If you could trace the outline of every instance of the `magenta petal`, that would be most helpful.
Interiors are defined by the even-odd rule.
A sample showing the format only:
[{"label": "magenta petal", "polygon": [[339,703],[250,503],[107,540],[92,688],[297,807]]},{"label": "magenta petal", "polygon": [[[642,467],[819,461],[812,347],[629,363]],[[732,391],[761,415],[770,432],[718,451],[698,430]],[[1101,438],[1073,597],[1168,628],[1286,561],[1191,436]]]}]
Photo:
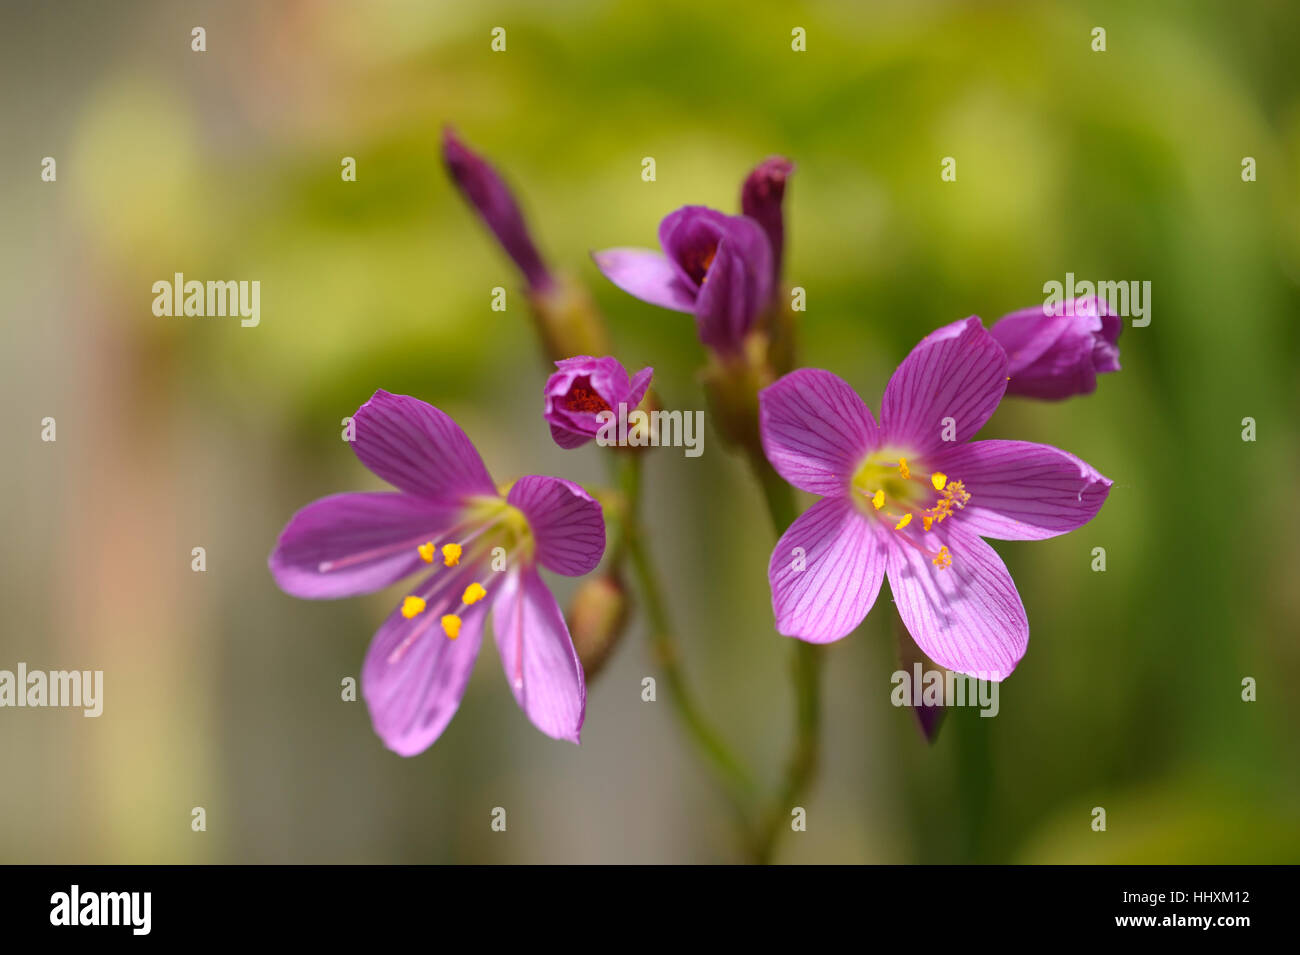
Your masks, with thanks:
[{"label": "magenta petal", "polygon": [[772,287],[772,255],[767,236],[755,221],[744,216],[726,217],[723,231],[697,297],[695,311],[700,339],[705,344],[724,352],[739,349],[755,320],[770,299]]},{"label": "magenta petal", "polygon": [[354,450],[360,460],[373,473],[403,491],[447,505],[457,505],[470,495],[496,495],[495,487],[476,449],[458,425],[442,411],[420,400],[379,390],[356,413]]},{"label": "magenta petal", "polygon": [[583,672],[562,614],[553,596],[534,567],[508,574],[494,603],[493,628],[505,674],[518,703],[533,724],[546,735],[578,743],[585,712],[585,685]]},{"label": "magenta petal", "polygon": [[827,643],[844,637],[860,624],[876,600],[885,571],[886,548],[881,544],[879,526],[859,512],[849,498],[835,497],[820,500],[792,523],[775,546],[768,569],[777,631],[815,643]]},{"label": "magenta petal", "polygon": [[977,317],[973,316],[938,329],[922,340],[896,369],[885,390],[881,414],[881,430],[886,442],[896,442],[919,455],[946,445],[944,430],[951,423],[955,442],[965,442],[975,435],[996,409],[1007,387],[1007,357],[1002,348],[982,326]]},{"label": "magenta petal", "polygon": [[645,249],[631,248],[614,248],[592,253],[592,257],[597,267],[614,285],[636,298],[654,305],[681,312],[694,312],[696,293],[682,282],[671,262],[661,253]]},{"label": "magenta petal", "polygon": [[760,428],[763,445],[768,460],[780,475],[796,487],[818,495],[842,495],[848,493],[850,480],[857,466],[879,443],[878,427],[870,411],[853,389],[838,376],[820,369],[800,369],[786,375],[759,393]]},{"label": "magenta petal", "polygon": [[316,599],[349,597],[377,591],[418,570],[423,564],[416,547],[437,537],[453,520],[455,511],[420,498],[392,492],[361,492],[335,495],[317,500],[298,511],[286,525],[268,562],[273,577],[282,591],[299,598]]},{"label": "magenta petal", "polygon": [[629,391],[627,402],[629,411],[636,409],[643,399],[653,377],[654,371],[652,367],[645,367],[631,377],[629,384]]},{"label": "magenta petal", "polygon": [[403,756],[413,756],[427,749],[440,735],[458,709],[479,651],[487,604],[485,600],[461,613],[462,623],[457,640],[448,639],[441,627],[435,595],[457,591],[473,578],[467,574],[444,577],[429,596],[429,608],[410,620],[403,616],[399,606],[383,624],[370,645],[362,671],[362,689],[376,733],[388,748]]},{"label": "magenta petal", "polygon": [[550,421],[549,428],[553,439],[560,448],[568,450],[575,449],[584,445],[593,440],[594,436],[577,431]]},{"label": "magenta petal", "polygon": [[635,409],[642,399],[654,372],[649,368],[642,369],[630,382],[625,367],[613,357],[576,356],[555,362],[557,371],[549,377],[544,387],[544,417],[550,425],[552,436],[561,447],[571,449],[582,445],[599,435],[602,427],[601,412],[608,410],[617,415],[620,405],[626,405],[628,411]]},{"label": "magenta petal", "polygon": [[961,673],[985,679],[1001,680],[1011,673],[1027,649],[1028,625],[1024,608],[1009,572],[994,549],[974,533],[962,528],[957,517],[944,522],[922,537],[925,544],[932,549],[947,545],[953,564],[945,569],[936,567],[928,556],[898,540],[888,548],[887,573],[898,612],[914,641],[935,663]]},{"label": "magenta petal", "polygon": [[579,576],[594,570],[603,555],[605,546],[605,526],[601,506],[579,485],[562,479],[531,475],[517,480],[508,493],[507,502],[521,511],[527,518],[535,544],[537,561],[549,570],[567,576]]},{"label": "magenta petal", "polygon": [[1050,538],[1074,530],[1094,518],[1107,497],[1112,482],[1079,458],[1052,446],[1021,441],[987,440],[960,445],[936,457],[936,468],[953,480],[960,479],[972,497],[964,509],[952,518],[969,531],[980,536],[1005,540],[1034,540]]}]

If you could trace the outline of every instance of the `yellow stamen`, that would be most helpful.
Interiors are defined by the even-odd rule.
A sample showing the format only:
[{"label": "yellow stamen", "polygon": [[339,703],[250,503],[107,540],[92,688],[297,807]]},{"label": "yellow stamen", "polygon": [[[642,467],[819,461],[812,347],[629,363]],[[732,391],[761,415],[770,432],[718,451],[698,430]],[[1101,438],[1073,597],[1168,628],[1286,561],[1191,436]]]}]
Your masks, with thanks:
[{"label": "yellow stamen", "polygon": [[442,552],[445,566],[450,567],[457,566],[463,552],[461,546],[455,543],[450,543],[442,546]]},{"label": "yellow stamen", "polygon": [[910,479],[910,471],[907,462],[905,458],[900,457],[899,462],[899,469],[901,476],[905,479]]},{"label": "yellow stamen", "polygon": [[883,489],[881,489],[876,491],[872,497],[872,503],[875,509],[878,510],[882,509],[885,503],[885,495]]},{"label": "yellow stamen", "polygon": [[460,617],[454,614],[446,614],[441,619],[441,625],[444,632],[448,638],[454,640],[458,637],[462,622]]},{"label": "yellow stamen", "polygon": [[933,558],[932,563],[941,570],[950,567],[952,563],[952,559],[947,546],[941,546],[937,555]]},{"label": "yellow stamen", "polygon": [[923,529],[927,532],[931,530],[935,517],[928,515],[922,515]]},{"label": "yellow stamen", "polygon": [[895,526],[895,530],[902,530],[912,521],[912,514],[908,513],[902,516],[902,517]]},{"label": "yellow stamen", "polygon": [[931,476],[931,482],[936,491],[942,491],[947,481],[947,476],[941,472],[934,472]]},{"label": "yellow stamen", "polygon": [[433,563],[435,552],[435,544],[431,541],[417,547],[420,557],[427,563]]},{"label": "yellow stamen", "polygon": [[404,617],[408,619],[412,619],[420,613],[424,611],[426,607],[426,601],[420,597],[414,596],[406,596],[401,607],[401,612]]},{"label": "yellow stamen", "polygon": [[486,596],[486,591],[479,583],[475,582],[467,586],[462,597],[462,602],[466,605],[471,605],[477,602]]}]

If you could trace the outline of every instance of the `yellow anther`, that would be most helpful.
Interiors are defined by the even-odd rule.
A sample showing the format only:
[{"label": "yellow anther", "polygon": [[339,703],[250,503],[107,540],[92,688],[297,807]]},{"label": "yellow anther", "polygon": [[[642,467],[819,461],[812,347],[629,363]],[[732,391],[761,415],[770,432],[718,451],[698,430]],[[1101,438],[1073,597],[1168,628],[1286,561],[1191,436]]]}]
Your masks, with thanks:
[{"label": "yellow anther", "polygon": [[420,557],[427,563],[433,563],[435,554],[435,544],[431,541],[417,547]]},{"label": "yellow anther", "polygon": [[912,520],[912,513],[906,513],[902,517],[895,526],[895,530],[903,530]]},{"label": "yellow anther", "polygon": [[875,492],[871,499],[873,505],[876,510],[882,509],[885,503],[885,495],[883,489],[882,489]]},{"label": "yellow anther", "polygon": [[971,498],[970,492],[966,490],[963,482],[959,480],[955,480],[949,485],[945,493],[948,496],[954,499],[954,502],[959,509],[964,507]]},{"label": "yellow anther", "polygon": [[408,619],[413,618],[426,609],[426,601],[420,597],[414,596],[406,596],[401,607],[401,612],[404,617]]},{"label": "yellow anther", "polygon": [[462,597],[462,602],[466,605],[471,605],[477,602],[486,596],[486,591],[479,583],[475,582],[467,586]]},{"label": "yellow anther", "polygon": [[448,543],[442,547],[442,552],[445,566],[450,567],[457,566],[463,551],[460,545],[455,543]]},{"label": "yellow anther", "polygon": [[905,479],[910,479],[910,471],[906,459],[900,457],[899,462],[899,469],[901,476]]},{"label": "yellow anther", "polygon": [[936,491],[942,491],[947,483],[947,476],[941,472],[934,472],[931,476],[931,482]]},{"label": "yellow anther", "polygon": [[941,546],[937,555],[933,558],[932,563],[941,570],[950,567],[952,563],[952,559],[947,546]]},{"label": "yellow anther", "polygon": [[927,532],[931,530],[934,521],[934,517],[929,515],[922,515],[923,529]]},{"label": "yellow anther", "polygon": [[444,632],[448,638],[454,640],[458,637],[462,622],[460,617],[454,614],[446,614],[441,619],[441,625]]}]

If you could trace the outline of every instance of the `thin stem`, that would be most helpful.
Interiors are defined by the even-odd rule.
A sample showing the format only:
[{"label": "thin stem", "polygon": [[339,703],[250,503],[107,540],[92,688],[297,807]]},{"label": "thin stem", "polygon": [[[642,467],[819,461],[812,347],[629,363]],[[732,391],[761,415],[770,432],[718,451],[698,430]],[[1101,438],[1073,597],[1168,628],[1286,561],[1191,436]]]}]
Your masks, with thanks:
[{"label": "thin stem", "polygon": [[[816,774],[819,755],[821,658],[818,647],[796,639],[792,649],[791,676],[795,696],[796,714],[795,733],[781,785],[771,806],[759,821],[755,843],[757,860],[765,864],[771,860],[778,835],[789,822],[792,811],[809,788]],[[751,453],[750,463],[760,484],[777,536],[781,535],[796,517],[797,511],[792,488],[774,470],[764,456]]]},{"label": "thin stem", "polygon": [[626,550],[639,586],[648,621],[649,638],[654,657],[667,682],[667,699],[699,756],[718,779],[735,812],[747,852],[758,855],[750,829],[748,807],[756,792],[751,775],[706,718],[689,686],[682,665],[682,656],[668,610],[659,576],[647,548],[640,515],[641,467],[642,454],[636,451],[617,451],[620,484],[626,504],[621,544]]}]

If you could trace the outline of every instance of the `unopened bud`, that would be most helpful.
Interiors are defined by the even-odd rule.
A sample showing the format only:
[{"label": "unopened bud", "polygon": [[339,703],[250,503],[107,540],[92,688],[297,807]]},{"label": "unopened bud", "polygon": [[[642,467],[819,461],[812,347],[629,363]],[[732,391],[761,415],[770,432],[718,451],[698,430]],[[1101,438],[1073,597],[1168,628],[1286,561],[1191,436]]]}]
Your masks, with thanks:
[{"label": "unopened bud", "polygon": [[574,646],[584,670],[586,680],[590,682],[603,667],[625,631],[630,615],[631,601],[622,583],[609,573],[584,580],[573,597],[567,617]]}]

